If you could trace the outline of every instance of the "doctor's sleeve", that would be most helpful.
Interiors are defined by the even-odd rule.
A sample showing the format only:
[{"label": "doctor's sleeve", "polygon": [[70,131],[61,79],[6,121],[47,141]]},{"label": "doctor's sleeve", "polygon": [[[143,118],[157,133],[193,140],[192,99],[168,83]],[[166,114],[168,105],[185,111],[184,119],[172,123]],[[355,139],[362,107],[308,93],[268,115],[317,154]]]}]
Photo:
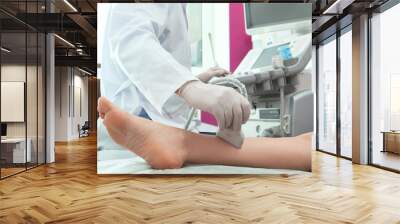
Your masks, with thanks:
[{"label": "doctor's sleeve", "polygon": [[169,98],[175,94],[176,90],[180,88],[183,84],[191,80],[198,80],[192,74],[190,70],[181,64],[165,49],[161,45],[159,39],[165,35],[164,28],[168,10],[164,5],[160,7],[151,7],[151,9],[144,7],[130,8],[126,9],[116,8],[111,11],[106,35],[107,43],[111,53],[111,63],[114,63],[130,80],[149,102],[161,113],[163,106]]}]

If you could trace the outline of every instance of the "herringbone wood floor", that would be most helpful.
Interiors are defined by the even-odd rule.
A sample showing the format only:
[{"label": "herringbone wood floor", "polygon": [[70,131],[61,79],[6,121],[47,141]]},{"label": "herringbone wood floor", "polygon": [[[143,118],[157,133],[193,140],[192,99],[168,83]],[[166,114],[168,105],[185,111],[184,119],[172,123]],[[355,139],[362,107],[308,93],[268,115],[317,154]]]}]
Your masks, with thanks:
[{"label": "herringbone wood floor", "polygon": [[91,137],[67,144],[57,144],[56,163],[40,167],[7,179],[0,181],[0,223],[185,223],[400,223],[400,175],[368,166],[353,165],[348,161],[318,152],[313,152],[313,174],[287,176],[126,176],[97,176],[96,171],[96,139]]}]

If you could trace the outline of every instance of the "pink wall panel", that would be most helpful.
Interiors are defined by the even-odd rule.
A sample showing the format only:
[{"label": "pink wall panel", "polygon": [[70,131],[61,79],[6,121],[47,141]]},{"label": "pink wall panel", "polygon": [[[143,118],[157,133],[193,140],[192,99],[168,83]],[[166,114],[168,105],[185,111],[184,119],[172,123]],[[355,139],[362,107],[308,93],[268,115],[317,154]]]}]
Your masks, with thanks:
[{"label": "pink wall panel", "polygon": [[244,16],[243,3],[229,3],[229,13],[230,19],[229,17],[230,24],[229,22],[230,38],[230,71],[233,72],[238,66],[247,53],[252,47],[251,37],[245,33],[245,21]]}]

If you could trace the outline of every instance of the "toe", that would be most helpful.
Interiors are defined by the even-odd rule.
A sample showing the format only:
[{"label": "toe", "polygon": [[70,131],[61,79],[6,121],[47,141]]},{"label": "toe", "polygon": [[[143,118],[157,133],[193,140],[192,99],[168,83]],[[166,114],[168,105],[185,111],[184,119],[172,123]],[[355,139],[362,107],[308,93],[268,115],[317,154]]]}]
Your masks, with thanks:
[{"label": "toe", "polygon": [[102,118],[104,118],[105,114],[110,111],[113,107],[112,103],[107,99],[104,97],[100,97],[98,101],[98,106],[97,108],[99,113]]}]

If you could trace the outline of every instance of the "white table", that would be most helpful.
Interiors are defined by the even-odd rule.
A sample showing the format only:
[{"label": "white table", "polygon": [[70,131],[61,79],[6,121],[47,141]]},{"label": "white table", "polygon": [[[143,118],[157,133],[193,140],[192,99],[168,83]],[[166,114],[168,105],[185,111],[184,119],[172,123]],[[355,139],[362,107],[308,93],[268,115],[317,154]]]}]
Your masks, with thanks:
[{"label": "white table", "polygon": [[[31,146],[32,142],[30,138],[29,139],[28,137],[25,143],[25,138],[7,138],[5,139],[1,139],[1,141],[2,147],[7,146],[14,145],[13,150],[13,158],[12,162],[15,163],[20,163],[31,162]],[[27,141],[27,143],[26,152],[25,150],[25,145]]]}]

